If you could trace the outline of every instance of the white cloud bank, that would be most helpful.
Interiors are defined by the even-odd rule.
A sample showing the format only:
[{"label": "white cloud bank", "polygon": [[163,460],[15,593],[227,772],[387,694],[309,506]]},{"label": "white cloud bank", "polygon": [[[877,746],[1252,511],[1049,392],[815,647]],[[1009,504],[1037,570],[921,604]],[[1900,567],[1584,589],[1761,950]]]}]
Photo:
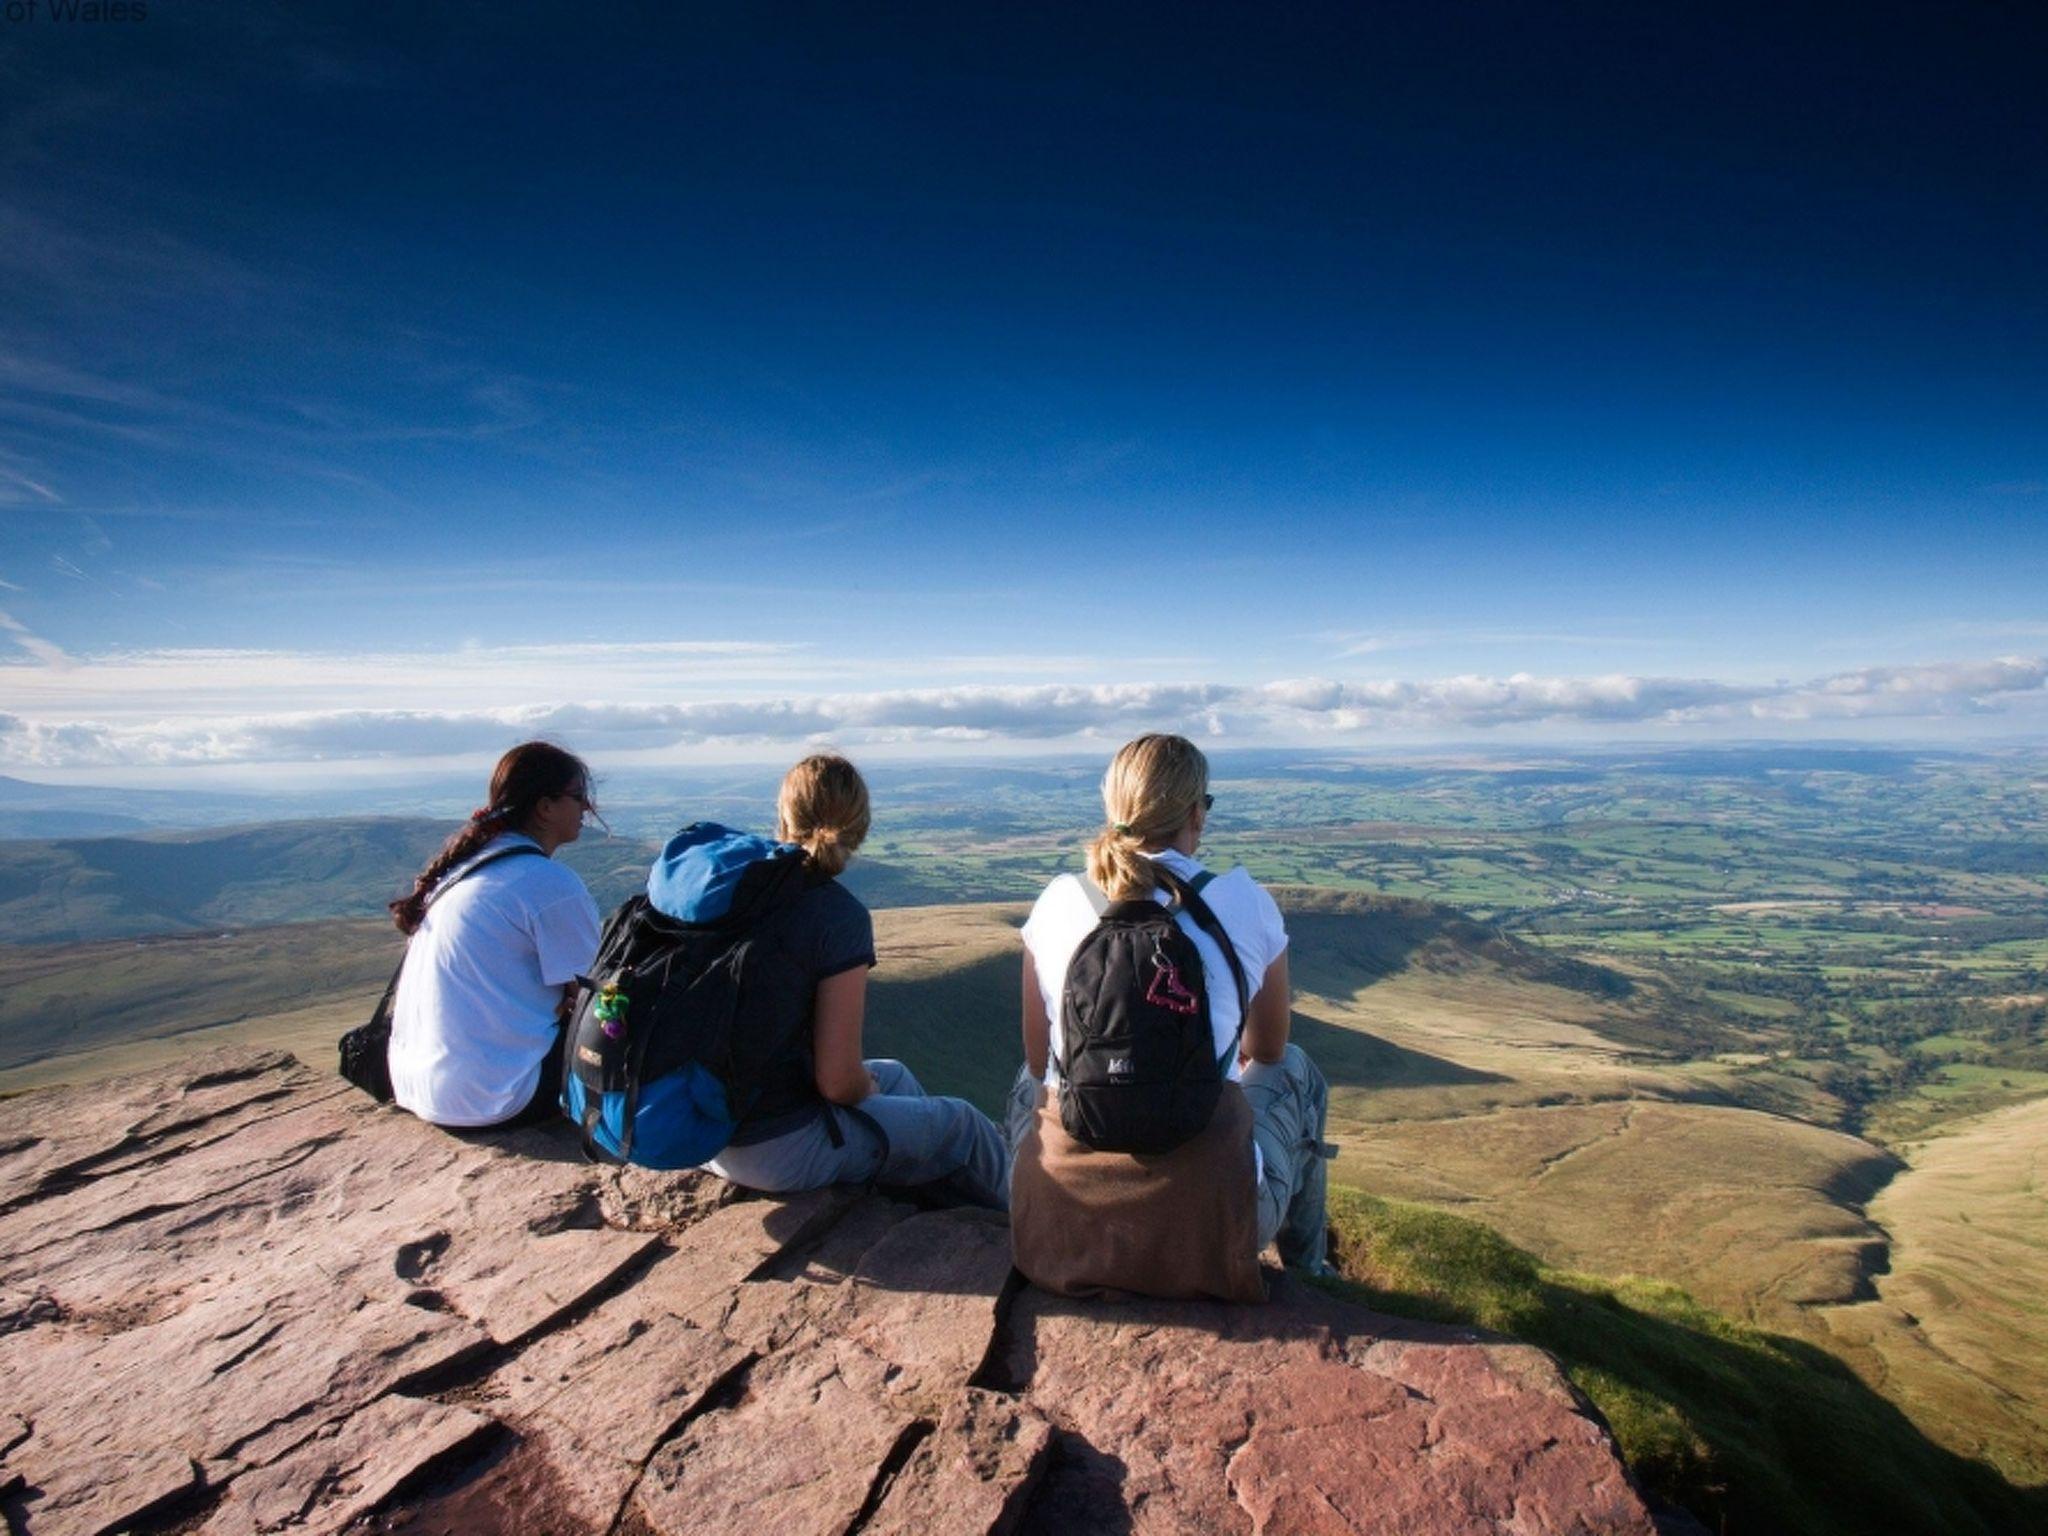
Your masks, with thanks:
[{"label": "white cloud bank", "polygon": [[593,752],[681,751],[832,740],[843,744],[1084,741],[1161,728],[1248,744],[1438,736],[1531,726],[1593,733],[1618,727],[1773,726],[1869,720],[1937,719],[1999,712],[2048,690],[2048,658],[2015,656],[1983,661],[1867,668],[1803,682],[1752,683],[1620,675],[1590,677],[1460,676],[1420,681],[1341,682],[1306,678],[1259,684],[986,685],[695,700],[687,702],[554,703],[477,709],[367,709],[69,719],[0,711],[0,767],[77,769],[328,762],[448,757],[494,751],[526,735],[546,735]]}]

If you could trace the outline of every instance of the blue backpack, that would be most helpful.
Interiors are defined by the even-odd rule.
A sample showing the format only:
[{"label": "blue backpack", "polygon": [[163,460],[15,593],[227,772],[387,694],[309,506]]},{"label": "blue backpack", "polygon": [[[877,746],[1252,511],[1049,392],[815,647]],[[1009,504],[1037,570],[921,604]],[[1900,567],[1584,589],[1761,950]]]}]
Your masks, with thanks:
[{"label": "blue backpack", "polygon": [[812,1000],[808,976],[785,952],[782,942],[794,903],[812,884],[800,849],[706,822],[689,825],[669,841],[649,874],[647,894],[629,899],[607,920],[590,976],[581,977],[564,1039],[563,1110],[581,1129],[585,1154],[596,1160],[664,1169],[693,1167],[715,1156],[729,1143],[772,1068],[804,1048]]}]

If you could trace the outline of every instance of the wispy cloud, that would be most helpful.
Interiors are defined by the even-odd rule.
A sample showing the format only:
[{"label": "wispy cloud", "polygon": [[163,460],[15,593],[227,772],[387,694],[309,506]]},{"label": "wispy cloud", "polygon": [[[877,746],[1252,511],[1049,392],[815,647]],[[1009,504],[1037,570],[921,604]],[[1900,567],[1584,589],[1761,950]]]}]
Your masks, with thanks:
[{"label": "wispy cloud", "polygon": [[1197,682],[955,687],[710,698],[674,703],[548,702],[487,709],[368,709],[92,720],[0,715],[0,763],[48,767],[121,767],[449,756],[490,751],[526,735],[552,735],[586,750],[620,752],[831,740],[852,743],[1096,741],[1156,728],[1243,742],[1369,739],[1404,733],[1481,732],[1522,727],[1759,726],[1937,718],[1991,713],[2048,688],[2048,657],[2018,657],[1867,668],[1799,682],[1762,683],[1617,675],[1593,677],[1471,676],[1358,684],[1306,678],[1246,686]]},{"label": "wispy cloud", "polygon": [[63,505],[63,497],[49,486],[0,463],[0,505],[21,505],[28,499],[19,493],[24,492],[47,505]]},{"label": "wispy cloud", "polygon": [[1425,649],[1448,649],[1497,645],[1550,645],[1584,647],[1615,644],[1643,645],[1642,639],[1578,632],[1501,628],[1447,629],[1375,630],[1325,630],[1308,637],[1333,647],[1333,659],[1348,659],[1366,655]]},{"label": "wispy cloud", "polygon": [[1957,636],[1988,638],[2048,638],[2048,619],[2018,619],[1999,621],[1960,621],[1947,626],[1947,632]]},{"label": "wispy cloud", "polygon": [[[58,646],[36,634],[6,611],[0,609],[0,629],[12,637],[15,645],[23,652],[45,667],[66,672],[75,665],[72,658]],[[21,590],[8,583],[0,582],[10,590]]]}]

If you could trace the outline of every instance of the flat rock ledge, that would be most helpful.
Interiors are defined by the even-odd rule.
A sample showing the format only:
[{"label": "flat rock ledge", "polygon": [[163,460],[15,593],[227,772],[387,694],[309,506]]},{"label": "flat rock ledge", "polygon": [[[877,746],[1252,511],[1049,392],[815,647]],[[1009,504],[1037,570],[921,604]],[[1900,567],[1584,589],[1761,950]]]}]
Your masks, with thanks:
[{"label": "flat rock ledge", "polygon": [[1062,1301],[1020,1282],[1001,1219],[836,1189],[782,1201],[740,1197],[714,1178],[602,1170],[582,1163],[566,1130],[449,1134],[390,1110],[284,1054],[236,1051],[198,1058],[174,1070],[11,1099],[0,1116],[0,1506],[13,1531],[48,1536],[120,1532],[268,1533],[409,1532],[478,1536],[1077,1532],[1649,1532],[1657,1528],[1602,1427],[1541,1351],[1362,1311],[1278,1276],[1266,1307]]}]

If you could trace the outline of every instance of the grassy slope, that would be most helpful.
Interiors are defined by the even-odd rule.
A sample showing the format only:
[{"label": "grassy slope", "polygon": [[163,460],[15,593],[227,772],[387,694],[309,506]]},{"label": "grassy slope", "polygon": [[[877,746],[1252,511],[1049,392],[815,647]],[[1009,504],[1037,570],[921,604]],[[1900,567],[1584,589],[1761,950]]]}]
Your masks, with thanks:
[{"label": "grassy slope", "polygon": [[360,920],[270,927],[234,934],[205,934],[75,945],[0,946],[0,1085],[13,1070],[53,1057],[105,1051],[114,1060],[127,1045],[352,998],[365,1018],[400,955],[398,939],[388,923]]},{"label": "grassy slope", "polygon": [[1337,1189],[1331,1201],[1340,1291],[1384,1311],[1479,1326],[1538,1344],[1554,1353],[1608,1420],[1634,1472],[1656,1495],[1688,1507],[1711,1528],[1734,1532],[1864,1533],[1878,1531],[1946,1536],[2038,1529],[2048,1517],[2048,1493],[2015,1491],[1988,1468],[1938,1446],[1830,1355],[1806,1343],[1748,1328],[1700,1306],[1675,1286],[1641,1281],[1608,1281],[1546,1268],[1484,1226],[1447,1213]]},{"label": "grassy slope", "polygon": [[2048,1100],[2037,1100],[1955,1126],[1948,1135],[1908,1149],[1912,1166],[1871,1201],[1870,1214],[1891,1236],[1891,1268],[1876,1281],[1877,1297],[1863,1304],[1818,1310],[1811,1320],[1826,1331],[1812,1335],[1913,1406],[1914,1415],[1950,1442],[1995,1464],[2017,1481],[2048,1485],[2048,1284],[2048,1237],[2041,1193],[2048,1174]]}]

